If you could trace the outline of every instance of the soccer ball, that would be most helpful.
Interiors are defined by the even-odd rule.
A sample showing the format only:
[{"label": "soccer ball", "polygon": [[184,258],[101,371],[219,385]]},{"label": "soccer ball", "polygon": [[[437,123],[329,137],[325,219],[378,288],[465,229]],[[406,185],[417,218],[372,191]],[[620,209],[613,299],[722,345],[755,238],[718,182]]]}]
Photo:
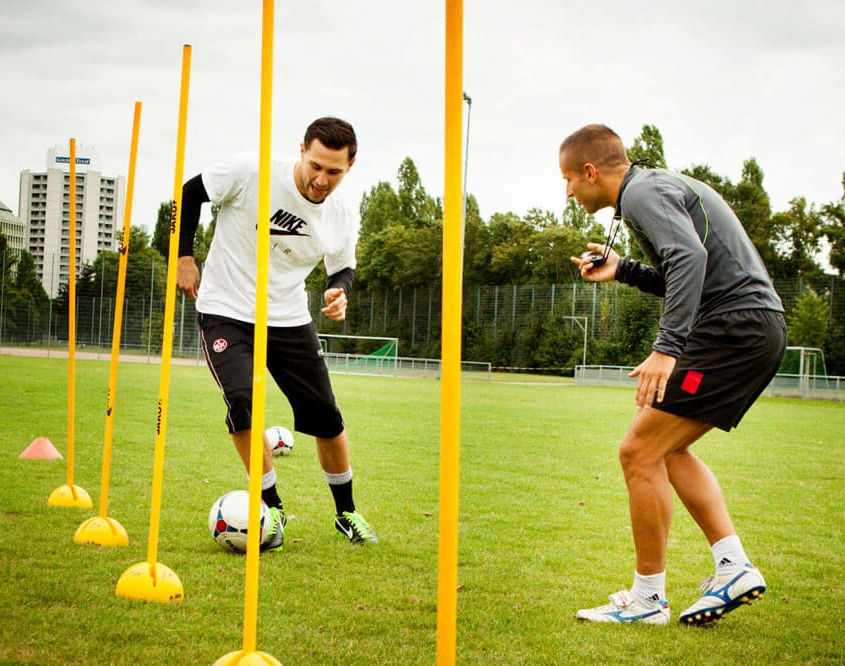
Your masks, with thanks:
[{"label": "soccer ball", "polygon": [[[223,548],[228,551],[238,553],[246,553],[247,542],[249,507],[249,492],[242,490],[227,492],[213,504],[209,514],[208,525],[212,538]],[[260,524],[261,532],[259,542],[262,543],[268,538],[271,526],[271,519],[268,506],[262,501],[260,507]]]},{"label": "soccer ball", "polygon": [[284,456],[290,454],[294,445],[294,438],[292,432],[283,426],[273,426],[264,431],[264,439],[270,446],[273,456]]}]

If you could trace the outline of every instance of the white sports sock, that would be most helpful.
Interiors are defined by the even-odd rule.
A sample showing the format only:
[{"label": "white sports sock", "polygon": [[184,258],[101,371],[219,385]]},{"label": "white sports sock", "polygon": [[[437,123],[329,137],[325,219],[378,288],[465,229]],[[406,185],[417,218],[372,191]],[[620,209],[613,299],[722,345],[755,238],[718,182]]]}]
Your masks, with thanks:
[{"label": "white sports sock", "polygon": [[748,558],[737,535],[730,535],[718,541],[711,546],[711,550],[717,572],[726,570],[726,568],[742,568],[745,564],[749,562]]},{"label": "white sports sock", "polygon": [[[261,478],[261,489],[265,490],[275,485],[277,481],[277,476],[275,467],[268,472],[263,474]],[[249,482],[249,476],[247,473],[247,482]]]},{"label": "white sports sock", "polygon": [[277,476],[275,468],[262,475],[261,484],[262,490],[265,490],[275,485],[277,481]]},{"label": "white sports sock", "polygon": [[666,572],[664,571],[657,574],[649,575],[642,575],[635,571],[633,587],[630,591],[632,596],[637,599],[646,603],[652,604],[665,599],[665,584]]},{"label": "white sports sock", "polygon": [[324,472],[326,480],[329,485],[341,485],[348,482],[352,480],[352,471],[351,466],[345,473],[335,474]]}]

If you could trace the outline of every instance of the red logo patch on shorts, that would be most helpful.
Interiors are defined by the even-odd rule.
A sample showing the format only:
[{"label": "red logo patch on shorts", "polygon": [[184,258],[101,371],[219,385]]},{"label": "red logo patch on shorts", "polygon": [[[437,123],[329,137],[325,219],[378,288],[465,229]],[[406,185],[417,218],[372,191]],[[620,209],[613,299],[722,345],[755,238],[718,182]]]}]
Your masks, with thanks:
[{"label": "red logo patch on shorts", "polygon": [[681,385],[681,389],[685,392],[692,394],[696,394],[703,378],[703,374],[697,371],[689,370],[686,375]]},{"label": "red logo patch on shorts", "polygon": [[228,343],[225,339],[218,339],[213,342],[212,347],[215,352],[220,353],[224,351],[227,347]]}]

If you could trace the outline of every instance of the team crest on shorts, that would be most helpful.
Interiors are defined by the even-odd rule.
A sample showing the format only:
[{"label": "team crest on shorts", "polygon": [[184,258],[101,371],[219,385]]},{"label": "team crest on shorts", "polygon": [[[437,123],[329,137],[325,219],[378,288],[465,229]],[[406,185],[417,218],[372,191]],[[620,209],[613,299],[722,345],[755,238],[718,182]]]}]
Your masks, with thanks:
[{"label": "team crest on shorts", "polygon": [[220,353],[224,351],[227,348],[228,344],[226,340],[221,338],[214,341],[212,347],[215,352]]}]

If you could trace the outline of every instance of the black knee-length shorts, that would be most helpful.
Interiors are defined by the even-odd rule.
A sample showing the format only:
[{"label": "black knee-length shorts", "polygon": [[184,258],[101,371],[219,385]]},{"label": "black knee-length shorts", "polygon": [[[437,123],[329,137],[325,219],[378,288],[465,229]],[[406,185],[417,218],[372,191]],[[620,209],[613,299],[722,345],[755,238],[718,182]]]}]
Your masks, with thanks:
[{"label": "black knee-length shorts", "polygon": [[783,313],[766,310],[744,310],[713,316],[698,322],[692,331],[669,379],[662,403],[653,402],[653,408],[696,420],[727,431],[736,426],[754,402],[765,389],[778,370],[786,348],[786,328]]},{"label": "black knee-length shorts", "polygon": [[[292,327],[268,327],[267,348],[267,370],[288,400],[293,410],[295,430],[321,438],[333,438],[344,430],[343,416],[337,405],[315,327],[313,322],[302,326]],[[227,408],[226,422],[230,433],[252,428],[252,409],[254,324],[215,315],[199,314],[198,321],[202,345],[208,366],[221,389]]]}]

